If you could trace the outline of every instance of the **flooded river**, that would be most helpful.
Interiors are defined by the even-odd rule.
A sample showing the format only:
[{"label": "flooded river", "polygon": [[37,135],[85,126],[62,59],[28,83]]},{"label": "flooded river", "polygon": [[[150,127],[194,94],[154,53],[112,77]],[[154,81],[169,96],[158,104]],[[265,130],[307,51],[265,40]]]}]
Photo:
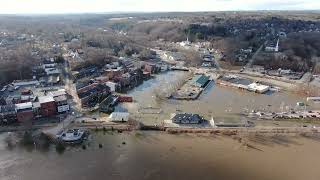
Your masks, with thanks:
[{"label": "flooded river", "polygon": [[[85,150],[80,147],[70,147],[61,154],[57,153],[53,147],[44,152],[36,149],[28,151],[23,148],[15,148],[9,151],[3,141],[4,134],[0,134],[0,180],[65,180],[69,179],[90,180],[107,179],[118,180],[169,179],[181,179],[188,180],[194,179],[245,180],[251,179],[268,180],[299,180],[303,179],[314,180],[320,179],[320,156],[317,155],[320,150],[320,144],[318,138],[288,137],[256,137],[253,144],[254,148],[243,147],[239,142],[228,137],[209,135],[170,135],[165,133],[155,132],[105,133],[99,132],[93,134],[88,146]],[[99,148],[99,142],[104,146]]]},{"label": "flooded river", "polygon": [[[139,120],[147,124],[156,124],[160,123],[165,119],[169,119],[171,114],[178,111],[185,112],[199,113],[200,114],[207,118],[213,117],[216,121],[238,121],[245,118],[240,114],[250,112],[253,110],[276,111],[276,112],[289,110],[296,107],[297,102],[305,102],[306,98],[297,96],[296,94],[291,94],[287,92],[276,92],[272,94],[257,94],[228,87],[224,87],[211,83],[197,100],[193,101],[169,100],[157,100],[155,93],[157,89],[165,88],[177,79],[181,79],[185,74],[187,72],[172,71],[158,75],[153,79],[146,81],[140,86],[128,93],[134,98],[135,103],[119,105],[118,110],[128,110],[133,115],[135,119]],[[307,107],[309,109],[320,108],[320,104]],[[143,110],[151,107],[156,109],[151,110]],[[159,112],[159,114],[153,114]]]}]

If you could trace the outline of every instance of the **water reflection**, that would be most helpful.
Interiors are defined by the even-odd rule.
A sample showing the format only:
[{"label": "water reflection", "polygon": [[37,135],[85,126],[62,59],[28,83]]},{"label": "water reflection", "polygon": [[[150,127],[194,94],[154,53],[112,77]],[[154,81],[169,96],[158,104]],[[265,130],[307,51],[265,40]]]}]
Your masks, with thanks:
[{"label": "water reflection", "polygon": [[[24,150],[16,149],[9,151],[5,149],[0,149],[0,179],[20,179],[29,180],[46,179],[50,180],[57,179],[130,179],[134,180],[147,179],[235,179],[279,179],[283,180],[320,179],[320,174],[317,163],[320,159],[315,155],[320,149],[319,138],[292,137],[276,135],[276,136],[253,135],[245,140],[243,136],[241,140],[224,136],[203,134],[199,135],[189,134],[171,135],[155,132],[106,133],[100,132],[92,132],[92,136],[85,149],[81,146],[69,147],[60,155],[53,149],[43,154],[36,151],[28,152]],[[292,163],[292,159],[300,163]],[[243,146],[244,141],[249,145]],[[104,145],[99,148],[99,144]]]}]

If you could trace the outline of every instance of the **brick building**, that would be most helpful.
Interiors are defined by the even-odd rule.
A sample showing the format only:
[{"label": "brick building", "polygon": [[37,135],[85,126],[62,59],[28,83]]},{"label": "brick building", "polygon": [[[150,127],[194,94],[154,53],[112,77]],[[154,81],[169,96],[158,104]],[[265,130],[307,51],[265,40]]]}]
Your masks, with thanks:
[{"label": "brick building", "polygon": [[47,117],[55,115],[57,113],[57,109],[55,101],[53,97],[51,96],[41,96],[40,98],[39,96],[40,110],[41,114],[43,117]]}]

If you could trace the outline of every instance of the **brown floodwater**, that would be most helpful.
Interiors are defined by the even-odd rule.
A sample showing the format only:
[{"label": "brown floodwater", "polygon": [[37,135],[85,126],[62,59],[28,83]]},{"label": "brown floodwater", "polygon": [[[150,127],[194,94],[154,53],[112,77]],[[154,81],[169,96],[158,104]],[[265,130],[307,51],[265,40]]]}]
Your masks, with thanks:
[{"label": "brown floodwater", "polygon": [[[157,124],[163,122],[164,119],[168,119],[172,113],[177,111],[186,112],[197,113],[207,118],[213,117],[216,121],[229,121],[233,122],[245,119],[245,117],[241,114],[251,112],[252,110],[273,111],[277,112],[282,111],[288,111],[292,108],[298,110],[303,110],[303,108],[296,106],[297,102],[306,102],[306,98],[287,92],[279,92],[263,94],[258,94],[222,86],[211,83],[205,90],[198,99],[194,101],[168,100],[156,100],[155,91],[159,89],[165,89],[177,79],[181,79],[185,74],[185,72],[172,71],[157,75],[154,79],[148,80],[141,85],[130,92],[129,95],[133,96],[135,103],[122,104],[116,110],[128,110],[134,118],[148,124]],[[151,114],[158,111],[157,109],[153,110],[144,110],[142,114],[140,109],[148,108],[151,107],[163,110],[160,114]],[[320,109],[320,104],[311,104],[306,108],[311,110]]]},{"label": "brown floodwater", "polygon": [[[46,151],[41,151],[37,149],[29,150],[22,148],[7,149],[3,140],[6,134],[0,134],[0,180],[67,180],[71,179],[88,180],[108,179],[117,180],[140,180],[144,179],[161,180],[181,179],[188,180],[194,179],[245,180],[251,179],[268,180],[316,180],[320,179],[320,157],[318,153],[320,149],[320,138],[289,137],[281,136],[268,137],[256,136],[250,139],[251,148],[245,147],[233,138],[213,135],[191,135],[187,134],[171,135],[162,132],[149,132],[107,133],[98,132],[92,134],[85,150],[80,147],[69,147],[61,154],[57,153],[53,147]],[[99,148],[99,142],[104,146]]]}]

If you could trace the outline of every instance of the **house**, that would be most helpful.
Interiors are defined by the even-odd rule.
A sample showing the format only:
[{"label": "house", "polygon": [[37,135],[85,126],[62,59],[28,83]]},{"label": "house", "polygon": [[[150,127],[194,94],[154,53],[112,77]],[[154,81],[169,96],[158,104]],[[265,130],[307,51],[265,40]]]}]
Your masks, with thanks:
[{"label": "house", "polygon": [[14,122],[17,120],[16,110],[15,109],[15,105],[3,105],[5,106],[0,106],[0,124],[4,123],[6,124]]},{"label": "house", "polygon": [[101,113],[102,112],[108,113],[114,111],[114,107],[118,102],[119,98],[118,96],[110,95],[102,101],[99,105],[99,109]]},{"label": "house", "polygon": [[136,66],[133,64],[133,60],[128,58],[120,57],[120,60],[123,60],[121,62],[124,67],[128,69],[134,68]]},{"label": "house", "polygon": [[90,76],[97,75],[99,74],[99,70],[98,67],[94,66],[92,66],[84,68],[79,71],[73,71],[72,74],[74,78],[74,79],[78,79]]},{"label": "house", "polygon": [[22,89],[21,91],[21,95],[31,95],[33,92],[29,89]]},{"label": "house", "polygon": [[78,94],[84,92],[88,91],[88,90],[93,88],[97,86],[99,84],[97,83],[92,83],[91,81],[88,81],[84,82],[80,82],[76,84],[76,90]]},{"label": "house", "polygon": [[33,106],[31,102],[25,102],[27,103],[23,103],[15,104],[16,114],[17,112],[17,118],[18,122],[25,122],[33,120],[34,118]]},{"label": "house", "polygon": [[29,95],[23,95],[19,97],[21,98],[20,99],[19,103],[30,102],[31,100],[31,96]]},{"label": "house", "polygon": [[120,68],[114,69],[108,69],[104,70],[104,71],[103,75],[107,77],[111,80],[115,78],[123,76],[121,75],[124,74],[124,69],[119,67]]},{"label": "house", "polygon": [[49,62],[44,62],[46,63],[42,65],[43,70],[44,69],[49,68],[55,68],[56,66],[56,64],[51,62],[52,61],[47,61]]},{"label": "house", "polygon": [[199,87],[202,88],[206,86],[210,80],[211,79],[207,76],[203,75],[196,75],[196,77],[195,75],[191,81],[193,86]]},{"label": "house", "polygon": [[265,48],[265,51],[270,52],[278,52],[279,50],[279,38],[276,42],[272,41],[267,44]]},{"label": "house", "polygon": [[115,69],[120,68],[119,65],[120,67],[120,63],[118,62],[113,62],[110,64],[106,64],[105,67],[107,69]]},{"label": "house", "polygon": [[110,94],[110,89],[107,85],[103,84],[93,83],[81,88],[82,89],[77,90],[78,96],[79,96],[82,107],[91,107],[95,105],[101,101],[102,99]]},{"label": "house", "polygon": [[115,92],[117,89],[118,84],[110,81],[109,81],[105,83],[110,89],[111,92]]},{"label": "house", "polygon": [[113,122],[127,122],[129,119],[129,115],[131,115],[127,112],[114,112],[109,116],[109,120]]},{"label": "house", "polygon": [[171,119],[173,123],[180,124],[199,124],[203,122],[205,120],[197,114],[186,113],[182,113],[180,114],[174,114],[172,118]]},{"label": "house", "polygon": [[215,57],[211,57],[213,56],[209,54],[205,55],[203,55],[203,61],[206,62],[213,62],[214,58]]},{"label": "house", "polygon": [[41,114],[43,117],[47,117],[55,115],[57,111],[56,109],[56,105],[53,97],[51,96],[41,96],[39,97],[38,97],[40,105],[40,110]]},{"label": "house", "polygon": [[56,104],[57,110],[58,113],[62,113],[67,112],[70,110],[70,105],[68,103],[66,95],[62,95],[60,96],[56,96],[55,95],[54,100]]},{"label": "house", "polygon": [[160,67],[159,67],[155,64],[150,63],[146,63],[144,66],[144,71],[147,72],[152,73],[150,74],[158,73],[160,71]]}]

